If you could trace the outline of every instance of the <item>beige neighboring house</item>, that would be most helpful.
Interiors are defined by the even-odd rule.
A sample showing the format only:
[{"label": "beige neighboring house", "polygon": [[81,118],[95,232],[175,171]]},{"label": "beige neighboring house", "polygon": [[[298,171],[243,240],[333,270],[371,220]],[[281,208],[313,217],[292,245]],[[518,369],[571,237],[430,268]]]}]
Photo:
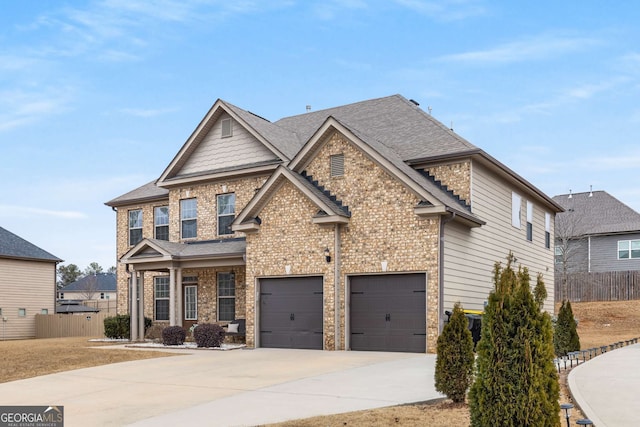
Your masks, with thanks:
[{"label": "beige neighboring house", "polygon": [[88,275],[81,278],[76,281],[65,286],[58,290],[58,303],[57,312],[68,312],[79,306],[75,303],[81,302],[85,305],[104,312],[116,312],[117,297],[116,275],[113,273],[98,273]]},{"label": "beige neighboring house", "polygon": [[204,322],[225,324],[234,319],[246,319],[246,342],[249,347],[307,348],[311,349],[434,352],[446,313],[459,300],[466,309],[482,309],[492,287],[493,263],[504,260],[510,251],[535,275],[541,273],[549,290],[545,308],[553,310],[554,256],[552,241],[555,214],[563,208],[529,182],[425,113],[414,101],[395,95],[284,118],[273,122],[221,100],[215,103],[158,179],[105,203],[117,211],[118,312],[132,314],[132,338],[141,338],[142,313],[157,323],[186,326]]},{"label": "beige neighboring house", "polygon": [[5,229],[0,227],[0,335],[4,339],[19,339],[34,338],[36,334],[35,314],[55,314],[56,286],[56,274],[57,264],[62,260]]}]

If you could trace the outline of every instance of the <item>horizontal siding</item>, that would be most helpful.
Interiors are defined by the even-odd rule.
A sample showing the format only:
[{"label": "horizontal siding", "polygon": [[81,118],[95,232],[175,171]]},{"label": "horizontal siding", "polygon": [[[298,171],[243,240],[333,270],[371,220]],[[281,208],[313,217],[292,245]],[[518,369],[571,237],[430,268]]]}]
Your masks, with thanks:
[{"label": "horizontal siding", "polygon": [[640,232],[634,234],[607,236],[595,236],[590,238],[591,246],[591,272],[625,271],[632,270],[640,270],[640,259],[618,259],[618,241],[623,240],[640,240]]},{"label": "horizontal siding", "polygon": [[[2,317],[7,319],[0,327],[0,336],[4,339],[19,339],[35,337],[35,315],[40,314],[42,309],[47,309],[49,313],[55,313],[55,263],[15,260],[0,259],[0,307],[2,311]],[[17,311],[21,308],[26,308],[26,317],[19,317]]]},{"label": "horizontal siding", "polygon": [[256,163],[264,161],[275,160],[276,156],[237,122],[233,121],[233,136],[221,138],[221,120],[230,116],[222,116],[215,124],[187,161],[178,174],[185,175]]},{"label": "horizontal siding", "polygon": [[[447,310],[456,302],[461,302],[466,309],[482,309],[493,287],[493,267],[496,261],[505,262],[509,251],[513,252],[517,260],[517,265],[528,266],[533,286],[538,272],[542,273],[548,293],[548,297],[545,307],[549,311],[553,310],[554,277],[553,266],[553,246],[549,249],[545,248],[545,213],[544,209],[520,189],[510,186],[483,166],[474,163],[472,169],[472,212],[487,223],[483,226],[471,229],[455,223],[448,223],[445,227],[445,242],[444,246],[445,266],[444,274],[445,290],[444,303]],[[521,229],[516,228],[511,225],[512,190],[521,195]],[[533,241],[526,241],[527,200],[533,201]],[[551,235],[553,236],[553,213]]]}]

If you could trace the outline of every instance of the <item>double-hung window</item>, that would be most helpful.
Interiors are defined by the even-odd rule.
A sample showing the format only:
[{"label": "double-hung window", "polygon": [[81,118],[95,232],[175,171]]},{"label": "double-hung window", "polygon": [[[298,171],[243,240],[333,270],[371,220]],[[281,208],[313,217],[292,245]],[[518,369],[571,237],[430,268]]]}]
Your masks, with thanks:
[{"label": "double-hung window", "polygon": [[549,213],[545,213],[545,247],[546,249],[550,249],[551,238],[551,214]]},{"label": "double-hung window", "polygon": [[181,227],[181,238],[185,239],[190,238],[197,238],[197,198],[191,198],[189,199],[184,199],[180,201],[180,205]]},{"label": "double-hung window", "polygon": [[218,227],[218,235],[228,235],[233,233],[231,226],[235,216],[235,193],[217,195],[217,205]]},{"label": "double-hung window", "polygon": [[154,289],[155,311],[155,320],[160,321],[169,321],[169,299],[170,295],[169,288],[170,280],[168,276],[160,276],[154,278]]},{"label": "double-hung window", "polygon": [[129,245],[133,246],[140,242],[142,239],[143,213],[141,209],[131,210],[128,212],[129,220]]},{"label": "double-hung window", "polygon": [[218,285],[218,321],[232,321],[235,317],[235,274],[232,272],[220,272],[217,277]]},{"label": "double-hung window", "polygon": [[640,259],[640,240],[622,240],[618,242],[618,259]]},{"label": "double-hung window", "polygon": [[527,200],[526,205],[527,213],[527,218],[526,231],[527,235],[526,237],[528,241],[532,241],[533,239],[533,205],[534,204]]},{"label": "double-hung window", "polygon": [[154,225],[155,229],[154,234],[156,239],[161,240],[169,240],[169,210],[168,206],[160,206],[154,208]]},{"label": "double-hung window", "polygon": [[512,192],[512,226],[521,229],[521,196],[514,192]]}]

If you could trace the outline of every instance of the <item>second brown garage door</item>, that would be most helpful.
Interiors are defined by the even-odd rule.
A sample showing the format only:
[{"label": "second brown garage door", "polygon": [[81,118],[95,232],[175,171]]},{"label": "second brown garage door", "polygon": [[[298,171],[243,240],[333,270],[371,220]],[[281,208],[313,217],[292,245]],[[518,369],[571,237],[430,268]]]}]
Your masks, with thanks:
[{"label": "second brown garage door", "polygon": [[378,275],[356,276],[350,277],[350,350],[413,352],[422,353],[426,351],[426,274],[391,274],[389,275]]},{"label": "second brown garage door", "polygon": [[260,346],[274,348],[323,349],[323,283],[321,277],[293,277],[289,278],[260,279],[260,326]]}]

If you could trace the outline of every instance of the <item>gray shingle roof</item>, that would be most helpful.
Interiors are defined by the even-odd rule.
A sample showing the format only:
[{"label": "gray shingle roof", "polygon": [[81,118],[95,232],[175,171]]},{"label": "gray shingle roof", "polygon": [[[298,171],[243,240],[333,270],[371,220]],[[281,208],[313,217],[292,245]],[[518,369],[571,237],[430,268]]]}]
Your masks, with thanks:
[{"label": "gray shingle roof", "polygon": [[156,186],[156,179],[146,184],[120,196],[105,203],[106,205],[115,207],[141,201],[139,202],[168,198],[169,194],[169,190]]},{"label": "gray shingle roof", "polygon": [[553,200],[562,206],[567,211],[557,214],[559,219],[571,215],[575,215],[576,219],[572,221],[575,236],[602,234],[610,234],[640,231],[640,214],[603,190],[590,192],[572,194],[570,199],[568,194],[554,196]]},{"label": "gray shingle roof", "polygon": [[16,235],[1,227],[0,228],[0,258],[9,258],[56,262],[61,262],[61,259],[42,249]]},{"label": "gray shingle roof", "polygon": [[74,282],[67,285],[60,290],[62,292],[81,292],[89,289],[94,290],[97,292],[116,292],[117,287],[116,284],[116,275],[112,273],[98,273],[100,274],[86,276]]},{"label": "gray shingle roof", "polygon": [[163,240],[151,239],[147,239],[177,258],[190,258],[202,256],[211,257],[244,254],[246,250],[246,242],[244,238],[231,238],[208,241],[198,241],[185,243],[171,242]]}]

